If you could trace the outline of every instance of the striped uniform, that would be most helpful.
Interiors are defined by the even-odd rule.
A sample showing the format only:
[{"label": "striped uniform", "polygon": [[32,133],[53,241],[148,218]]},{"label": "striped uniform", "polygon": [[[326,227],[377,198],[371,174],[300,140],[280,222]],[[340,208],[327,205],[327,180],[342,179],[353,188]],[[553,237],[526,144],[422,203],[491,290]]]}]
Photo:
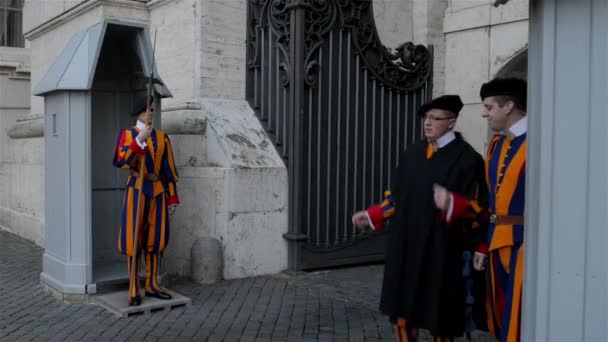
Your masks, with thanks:
[{"label": "striped uniform", "polygon": [[158,257],[165,249],[169,241],[169,231],[168,206],[180,204],[176,186],[178,178],[169,137],[160,130],[153,129],[151,135],[147,140],[145,148],[141,148],[137,143],[135,138],[140,130],[136,127],[120,131],[118,137],[113,162],[115,167],[139,172],[140,160],[144,157],[144,173],[143,192],[137,186],[137,177],[130,175],[127,180],[118,245],[119,251],[129,257],[133,256],[133,243],[136,221],[136,208],[140,194],[143,193],[143,207],[140,211],[140,228],[139,247],[146,255],[146,290],[151,291],[161,290],[156,283],[156,274],[158,267]]},{"label": "striped uniform", "polygon": [[454,196],[453,218],[473,213],[483,225],[488,227],[488,296],[487,300],[488,326],[491,332],[502,342],[520,341],[521,306],[524,265],[524,228],[523,224],[502,224],[498,222],[491,222],[490,213],[494,214],[499,217],[524,217],[525,184],[526,140],[527,133],[514,137],[509,137],[501,135],[494,136],[489,145],[486,161],[486,177],[490,193],[489,208],[480,207],[475,200],[471,200],[459,195]]}]

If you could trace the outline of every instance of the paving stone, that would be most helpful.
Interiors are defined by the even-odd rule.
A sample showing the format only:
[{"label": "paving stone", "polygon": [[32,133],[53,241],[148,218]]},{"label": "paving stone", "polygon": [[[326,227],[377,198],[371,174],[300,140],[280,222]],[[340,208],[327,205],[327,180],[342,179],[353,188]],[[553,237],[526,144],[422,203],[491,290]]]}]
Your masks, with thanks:
[{"label": "paving stone", "polygon": [[382,266],[367,266],[363,269],[326,271],[290,276],[284,274],[226,281],[211,285],[202,285],[181,279],[170,290],[190,298],[192,306],[120,318],[96,304],[63,304],[43,291],[39,281],[43,249],[30,242],[0,229],[0,298],[3,308],[0,312],[0,341],[210,341],[392,341],[389,324],[376,312],[380,283],[375,283],[382,271]]}]

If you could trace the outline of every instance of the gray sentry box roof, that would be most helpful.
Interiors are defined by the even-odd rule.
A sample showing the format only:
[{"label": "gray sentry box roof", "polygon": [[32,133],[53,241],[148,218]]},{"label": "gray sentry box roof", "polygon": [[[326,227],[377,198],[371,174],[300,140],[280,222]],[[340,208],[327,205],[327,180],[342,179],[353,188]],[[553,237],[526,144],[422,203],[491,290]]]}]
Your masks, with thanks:
[{"label": "gray sentry box roof", "polygon": [[[137,98],[145,96],[152,63],[152,43],[147,29],[143,26],[114,21],[105,21],[85,29],[75,34],[35,88],[33,94],[44,97],[45,105],[45,249],[41,282],[65,298],[69,295],[94,293],[105,287],[127,279],[126,258],[117,251],[118,230],[121,220],[121,209],[127,171],[111,166],[118,130],[134,125],[134,119],[129,115]],[[154,70],[154,121],[157,128],[160,121],[160,98],[172,95]]]},{"label": "gray sentry box roof", "polygon": [[[126,24],[119,21],[107,21],[92,26],[75,34],[70,40],[62,52],[41,80],[33,90],[33,95],[42,96],[55,90],[87,90],[91,89],[99,55],[108,25],[117,25],[137,27],[131,24]],[[148,31],[142,28],[137,36],[137,52],[145,74],[149,76],[152,65],[152,48]],[[171,97],[172,95],[158,76],[158,71],[154,65],[155,82],[153,87],[161,97]]]}]

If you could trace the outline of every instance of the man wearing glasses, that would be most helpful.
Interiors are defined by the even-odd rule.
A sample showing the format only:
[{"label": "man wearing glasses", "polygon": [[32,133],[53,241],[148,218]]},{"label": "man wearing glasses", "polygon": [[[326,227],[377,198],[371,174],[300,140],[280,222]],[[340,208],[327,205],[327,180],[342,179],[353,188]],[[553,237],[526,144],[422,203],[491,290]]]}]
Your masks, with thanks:
[{"label": "man wearing glasses", "polygon": [[389,239],[380,306],[380,310],[389,317],[394,326],[396,341],[415,341],[418,337],[418,329],[427,329],[436,341],[450,341],[483,326],[476,326],[475,323],[483,324],[485,317],[483,306],[483,273],[473,271],[472,257],[478,244],[484,242],[485,234],[473,220],[465,217],[446,221],[452,212],[441,213],[434,204],[433,187],[440,185],[455,192],[468,194],[477,198],[482,202],[487,198],[483,158],[454,129],[459,113],[464,105],[458,95],[446,95],[434,99],[420,108],[417,114],[423,119],[425,139],[418,143],[410,145],[400,156],[392,191],[385,192],[384,202],[354,214],[352,219],[354,224],[361,228],[368,226],[377,231],[382,229],[384,220],[391,218]]}]

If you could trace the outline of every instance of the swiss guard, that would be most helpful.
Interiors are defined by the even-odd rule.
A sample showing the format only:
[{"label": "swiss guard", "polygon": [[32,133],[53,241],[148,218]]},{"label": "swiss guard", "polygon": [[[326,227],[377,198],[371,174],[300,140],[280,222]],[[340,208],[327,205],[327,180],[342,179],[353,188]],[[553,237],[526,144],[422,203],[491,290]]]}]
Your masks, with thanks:
[{"label": "swiss guard", "polygon": [[[173,214],[179,202],[176,186],[178,178],[169,137],[161,131],[151,127],[153,110],[145,97],[136,102],[132,117],[137,119],[135,126],[121,130],[118,136],[114,155],[113,166],[128,170],[130,174],[127,180],[122,212],[122,219],[118,241],[118,250],[128,257],[128,270],[132,284],[129,291],[129,305],[141,305],[141,300],[139,279],[141,256],[145,261],[145,296],[171,300],[171,295],[160,286],[157,279],[159,266],[159,260],[169,241],[169,215]],[[134,249],[136,239],[137,245]]]}]

